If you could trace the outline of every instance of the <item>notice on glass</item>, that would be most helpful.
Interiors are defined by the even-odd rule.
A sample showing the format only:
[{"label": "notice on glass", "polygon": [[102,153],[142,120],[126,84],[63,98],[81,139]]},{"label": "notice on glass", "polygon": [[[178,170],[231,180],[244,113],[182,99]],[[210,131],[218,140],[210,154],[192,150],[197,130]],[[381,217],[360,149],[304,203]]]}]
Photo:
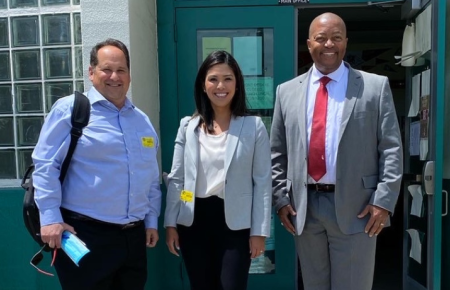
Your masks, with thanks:
[{"label": "notice on glass", "polygon": [[431,46],[432,24],[431,26],[432,20],[432,5],[430,4],[424,11],[417,16],[415,24],[416,30],[415,42],[416,50],[421,51],[421,54],[423,54],[430,50],[431,50]]},{"label": "notice on glass", "polygon": [[203,58],[202,61],[212,52],[218,50],[223,50],[229,52],[230,54],[232,53],[231,46],[231,38],[227,37],[203,37],[202,40],[202,54]]},{"label": "notice on glass", "polygon": [[411,100],[412,98],[411,103],[408,115],[408,117],[413,117],[417,116],[420,108],[420,98],[421,92],[420,90],[421,74],[418,74],[412,77],[412,86],[411,95],[412,93]]},{"label": "notice on glass", "polygon": [[244,79],[246,93],[249,106],[250,109],[272,109],[274,101],[273,82],[273,78],[269,77],[248,77]]},{"label": "notice on glass", "polygon": [[262,36],[247,36],[245,37],[233,37],[233,55],[240,67],[242,71],[243,75],[263,75],[262,46]]},{"label": "notice on glass", "polygon": [[408,185],[408,190],[412,198],[411,208],[410,215],[414,215],[418,217],[423,217],[424,212],[423,207],[423,195],[421,187],[422,186],[418,184]]},{"label": "notice on glass", "polygon": [[[416,229],[407,229],[409,230],[405,230],[409,233],[411,240],[411,245],[410,254],[409,256],[420,264],[421,264],[422,248],[422,241],[424,234],[419,233]],[[421,238],[422,235],[422,240]]]},{"label": "notice on glass", "polygon": [[420,127],[420,121],[415,121],[417,122],[412,122],[410,125],[410,135],[409,150],[410,156],[419,156],[420,152],[420,132],[421,134]]},{"label": "notice on glass", "polygon": [[430,95],[431,91],[431,70],[429,69],[427,70],[426,70],[421,73],[421,97]]},{"label": "notice on glass", "polygon": [[421,97],[421,111],[420,117],[421,115],[420,124],[420,160],[426,160],[428,152],[428,136],[429,114],[429,95],[426,95]]},{"label": "notice on glass", "polygon": [[429,108],[431,88],[431,83],[430,85],[431,77],[431,70],[426,70],[422,72],[421,81],[421,87],[420,110],[420,120],[421,132],[420,139],[421,137],[420,144],[420,160],[426,160],[428,152],[428,145],[429,123],[429,115],[430,111]]}]

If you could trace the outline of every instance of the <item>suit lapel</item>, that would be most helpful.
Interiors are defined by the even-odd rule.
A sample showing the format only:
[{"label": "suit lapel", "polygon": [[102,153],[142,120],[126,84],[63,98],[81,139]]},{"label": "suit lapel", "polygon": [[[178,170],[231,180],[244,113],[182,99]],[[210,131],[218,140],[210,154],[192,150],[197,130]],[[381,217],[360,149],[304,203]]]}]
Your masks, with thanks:
[{"label": "suit lapel", "polygon": [[300,137],[303,148],[308,148],[307,139],[306,123],[307,103],[306,103],[309,79],[312,71],[311,69],[299,78],[299,84],[295,92],[295,96],[299,99],[299,109],[304,111],[297,114],[298,118],[298,122],[300,130]]},{"label": "suit lapel", "polygon": [[355,70],[348,65],[349,70],[348,81],[346,96],[343,109],[339,134],[339,142],[340,142],[354,108],[356,101],[360,96],[360,92],[362,84],[362,80],[361,75],[357,74]]},{"label": "suit lapel", "polygon": [[245,117],[232,117],[230,123],[226,144],[225,163],[225,175],[226,175],[238,143]]},{"label": "suit lapel", "polygon": [[185,147],[186,149],[186,153],[192,161],[195,167],[196,168],[197,168],[199,153],[198,131],[196,129],[198,126],[200,119],[199,117],[195,117],[189,121],[188,125],[186,129],[186,143]]}]

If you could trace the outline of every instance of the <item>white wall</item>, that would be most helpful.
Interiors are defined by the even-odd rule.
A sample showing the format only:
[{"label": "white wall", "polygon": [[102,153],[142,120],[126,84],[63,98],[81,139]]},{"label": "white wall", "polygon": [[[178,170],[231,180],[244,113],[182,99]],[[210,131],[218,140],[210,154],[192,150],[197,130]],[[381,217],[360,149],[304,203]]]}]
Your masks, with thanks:
[{"label": "white wall", "polygon": [[129,0],[129,18],[131,57],[133,100],[136,106],[148,114],[156,130],[160,131],[159,123],[160,111],[158,62],[157,43],[157,28],[156,5],[156,0]]},{"label": "white wall", "polygon": [[[85,91],[91,87],[91,83],[88,77],[89,55],[90,51],[95,44],[108,38],[114,38],[120,40],[130,49],[129,21],[128,2],[127,0],[80,0],[81,10],[82,37],[83,43],[83,60],[85,87]],[[130,87],[129,96],[131,96],[132,89]]]}]

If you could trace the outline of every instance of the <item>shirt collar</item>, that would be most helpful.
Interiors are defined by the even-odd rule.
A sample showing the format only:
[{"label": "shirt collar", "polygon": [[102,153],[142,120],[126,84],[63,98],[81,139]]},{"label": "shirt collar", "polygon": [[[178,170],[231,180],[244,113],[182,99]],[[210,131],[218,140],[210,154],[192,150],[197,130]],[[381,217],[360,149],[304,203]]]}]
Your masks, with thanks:
[{"label": "shirt collar", "polygon": [[[112,106],[113,104],[112,103],[108,101],[105,97],[92,86],[89,91],[88,90],[87,96],[92,104],[99,102],[110,103]],[[126,110],[130,108],[132,108],[134,109],[135,107],[130,100],[126,97],[125,103],[121,110]]]},{"label": "shirt collar", "polygon": [[[331,73],[327,75],[326,76],[330,78],[332,80],[336,82],[339,82],[344,74],[346,68],[344,62],[342,61],[338,69]],[[319,81],[324,75],[316,68],[315,63],[312,68],[311,79],[312,83],[314,83],[319,82]]]}]

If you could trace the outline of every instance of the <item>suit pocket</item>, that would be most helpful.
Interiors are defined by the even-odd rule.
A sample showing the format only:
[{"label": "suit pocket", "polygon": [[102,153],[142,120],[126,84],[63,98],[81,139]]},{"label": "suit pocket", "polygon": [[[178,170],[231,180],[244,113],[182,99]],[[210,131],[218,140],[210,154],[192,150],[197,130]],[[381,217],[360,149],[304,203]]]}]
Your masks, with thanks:
[{"label": "suit pocket", "polygon": [[364,188],[369,189],[376,189],[376,188],[378,184],[378,175],[373,175],[369,176],[366,176],[362,177],[363,184]]}]

